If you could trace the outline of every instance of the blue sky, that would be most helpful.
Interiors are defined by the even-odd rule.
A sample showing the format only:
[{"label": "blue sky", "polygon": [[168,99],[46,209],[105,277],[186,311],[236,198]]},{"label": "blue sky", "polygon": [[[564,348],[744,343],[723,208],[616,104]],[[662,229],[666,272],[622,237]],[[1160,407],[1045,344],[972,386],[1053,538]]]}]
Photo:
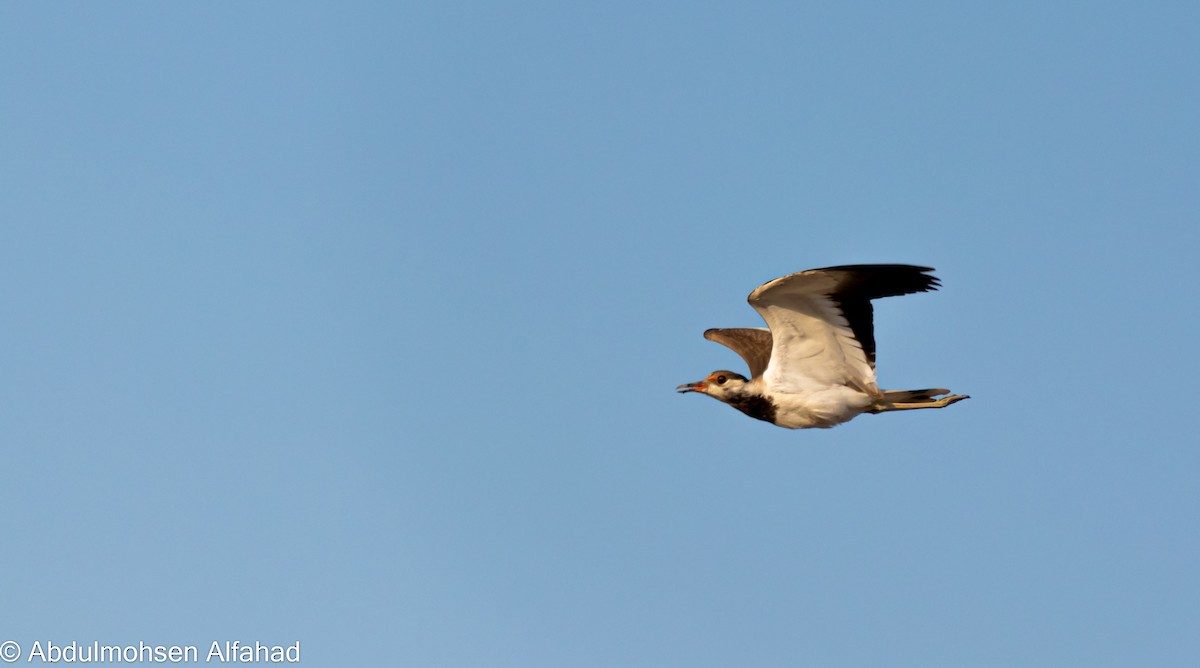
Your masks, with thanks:
[{"label": "blue sky", "polygon": [[[213,640],[302,645],[304,665],[525,666],[1193,666],[1200,655],[1200,454],[1194,420],[1200,146],[1195,3],[322,3],[127,3],[8,3],[0,8],[0,229],[3,572],[0,640],[207,645]],[[760,325],[744,298],[759,283],[806,267],[897,261],[937,267],[942,291],[877,302],[878,372],[887,388],[945,386],[974,398],[946,410],[863,417],[832,430],[784,431],[672,387],[741,361],[700,335],[707,327]]]}]

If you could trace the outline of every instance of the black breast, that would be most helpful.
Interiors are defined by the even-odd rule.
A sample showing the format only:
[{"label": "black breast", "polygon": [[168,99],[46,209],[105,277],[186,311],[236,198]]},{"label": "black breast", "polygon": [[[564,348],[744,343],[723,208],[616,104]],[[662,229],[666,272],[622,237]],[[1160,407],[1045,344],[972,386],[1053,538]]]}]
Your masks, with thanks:
[{"label": "black breast", "polygon": [[740,394],[729,398],[729,404],[751,417],[772,423],[776,421],[776,407],[770,399],[758,394]]}]

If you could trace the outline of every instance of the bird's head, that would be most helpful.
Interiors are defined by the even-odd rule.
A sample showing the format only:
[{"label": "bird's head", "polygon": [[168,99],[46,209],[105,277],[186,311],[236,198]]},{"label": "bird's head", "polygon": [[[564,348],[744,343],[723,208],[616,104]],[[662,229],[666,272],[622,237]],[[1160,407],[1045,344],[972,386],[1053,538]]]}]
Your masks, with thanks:
[{"label": "bird's head", "polygon": [[719,370],[713,372],[701,381],[681,385],[676,388],[679,393],[694,392],[701,393],[725,402],[729,401],[730,397],[744,393],[748,380],[740,374],[726,370]]}]

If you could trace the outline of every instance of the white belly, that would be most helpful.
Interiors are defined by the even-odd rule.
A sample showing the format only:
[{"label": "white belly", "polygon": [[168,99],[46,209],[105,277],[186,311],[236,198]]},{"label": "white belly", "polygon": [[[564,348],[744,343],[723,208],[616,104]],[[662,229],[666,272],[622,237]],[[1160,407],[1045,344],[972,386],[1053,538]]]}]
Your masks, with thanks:
[{"label": "white belly", "polygon": [[868,395],[848,387],[840,386],[796,393],[781,393],[771,395],[776,408],[775,422],[778,426],[795,429],[806,428],[829,428],[847,421],[863,413],[873,404],[873,399]]}]

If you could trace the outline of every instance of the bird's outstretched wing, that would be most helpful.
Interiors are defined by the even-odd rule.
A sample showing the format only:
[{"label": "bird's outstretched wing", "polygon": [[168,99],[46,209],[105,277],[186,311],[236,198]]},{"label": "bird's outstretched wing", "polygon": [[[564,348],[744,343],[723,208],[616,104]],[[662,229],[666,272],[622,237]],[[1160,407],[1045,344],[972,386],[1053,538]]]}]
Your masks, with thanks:
[{"label": "bird's outstretched wing", "polygon": [[771,356],[773,343],[770,331],[764,328],[725,328],[723,329],[710,329],[704,332],[705,338],[719,343],[731,349],[745,361],[749,368],[751,379],[761,376],[767,368]]},{"label": "bird's outstretched wing", "polygon": [[845,384],[870,394],[878,394],[874,371],[875,351],[871,299],[934,290],[938,285],[937,279],[927,273],[933,269],[906,265],[848,265],[803,271],[770,281],[752,292],[747,299],[766,321],[773,339],[770,362],[764,372],[764,380],[768,386],[786,393]]}]

